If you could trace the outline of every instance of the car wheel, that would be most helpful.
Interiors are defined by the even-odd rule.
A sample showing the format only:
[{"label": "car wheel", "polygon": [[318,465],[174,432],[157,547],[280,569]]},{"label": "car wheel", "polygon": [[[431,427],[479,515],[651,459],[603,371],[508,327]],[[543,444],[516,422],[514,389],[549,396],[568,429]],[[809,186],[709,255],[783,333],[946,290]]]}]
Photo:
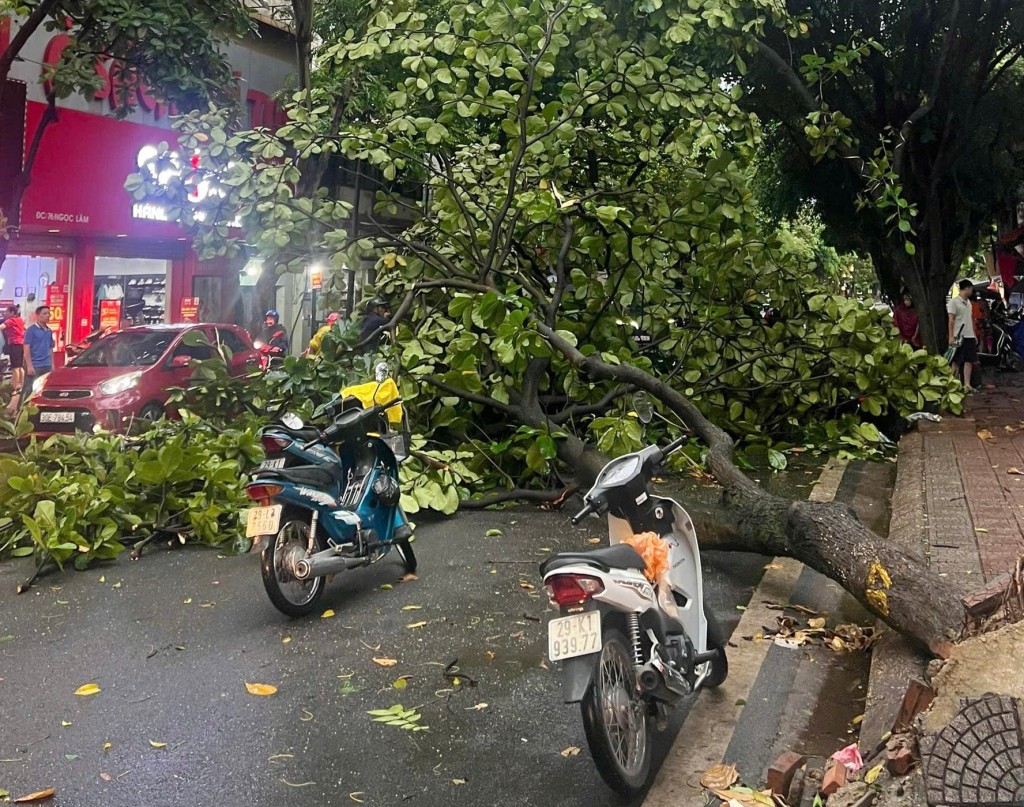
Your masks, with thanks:
[{"label": "car wheel", "polygon": [[164,407],[156,403],[151,403],[142,408],[140,411],[137,419],[145,421],[154,422],[161,419],[164,415]]}]

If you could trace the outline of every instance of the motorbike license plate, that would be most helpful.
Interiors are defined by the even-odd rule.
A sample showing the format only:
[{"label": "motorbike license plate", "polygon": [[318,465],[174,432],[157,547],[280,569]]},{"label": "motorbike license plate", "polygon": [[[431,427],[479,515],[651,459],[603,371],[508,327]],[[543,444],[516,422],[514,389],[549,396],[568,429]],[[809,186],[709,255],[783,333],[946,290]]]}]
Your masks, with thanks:
[{"label": "motorbike license plate", "polygon": [[40,413],[40,423],[75,423],[75,412],[70,412],[44,411]]},{"label": "motorbike license plate", "polygon": [[266,535],[272,535],[277,533],[283,508],[281,504],[266,507],[250,508],[247,515],[246,537],[251,538]]},{"label": "motorbike license plate", "polygon": [[549,622],[548,653],[550,661],[557,661],[598,652],[602,649],[601,615],[599,611],[591,611],[581,614],[553,619]]},{"label": "motorbike license plate", "polygon": [[285,464],[286,458],[283,457],[274,459],[265,460],[258,466],[257,470],[268,470],[284,468]]}]

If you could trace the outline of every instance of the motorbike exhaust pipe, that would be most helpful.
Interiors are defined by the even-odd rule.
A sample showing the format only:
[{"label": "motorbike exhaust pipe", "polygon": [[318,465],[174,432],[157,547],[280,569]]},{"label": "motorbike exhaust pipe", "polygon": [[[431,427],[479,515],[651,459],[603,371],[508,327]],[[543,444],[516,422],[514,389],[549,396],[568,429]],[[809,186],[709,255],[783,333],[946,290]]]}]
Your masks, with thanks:
[{"label": "motorbike exhaust pipe", "polygon": [[639,678],[639,682],[642,688],[645,692],[652,693],[660,687],[661,683],[659,674],[651,668],[644,668],[640,674]]},{"label": "motorbike exhaust pipe", "polygon": [[332,550],[327,550],[300,560],[295,564],[294,571],[295,577],[300,580],[305,580],[334,574],[368,564],[369,559],[364,557],[354,557],[338,555]]},{"label": "motorbike exhaust pipe", "polygon": [[650,662],[640,669],[638,679],[641,687],[648,693],[664,699],[671,699],[689,694],[692,690],[687,679],[665,664],[663,669],[659,669]]}]

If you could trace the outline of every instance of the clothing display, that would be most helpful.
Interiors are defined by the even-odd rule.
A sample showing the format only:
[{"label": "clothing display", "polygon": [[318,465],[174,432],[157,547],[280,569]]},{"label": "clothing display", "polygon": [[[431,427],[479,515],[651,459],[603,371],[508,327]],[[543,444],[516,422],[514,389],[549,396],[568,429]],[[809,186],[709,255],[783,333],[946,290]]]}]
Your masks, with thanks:
[{"label": "clothing display", "polygon": [[159,275],[127,275],[99,277],[95,278],[93,325],[98,327],[100,300],[123,300],[122,315],[137,325],[159,324],[166,321],[166,277]]}]

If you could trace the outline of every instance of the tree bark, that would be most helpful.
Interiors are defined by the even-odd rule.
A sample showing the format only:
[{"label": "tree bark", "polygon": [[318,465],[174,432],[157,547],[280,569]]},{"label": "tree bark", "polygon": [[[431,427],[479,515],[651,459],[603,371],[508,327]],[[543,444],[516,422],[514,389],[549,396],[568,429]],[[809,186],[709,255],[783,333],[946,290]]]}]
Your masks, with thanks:
[{"label": "tree bark", "polygon": [[[963,631],[964,615],[959,591],[953,584],[931,572],[923,558],[888,542],[861,524],[847,505],[797,501],[768,494],[738,469],[732,461],[733,443],[728,435],[705,418],[690,401],[662,381],[630,365],[609,365],[596,356],[586,357],[546,325],[536,325],[557,351],[594,379],[611,380],[642,388],[668,406],[698,438],[709,446],[709,467],[723,488],[719,507],[697,508],[691,513],[703,548],[732,549],[792,557],[839,583],[872,613],[937,656],[947,657],[951,646]],[[580,487],[591,484],[605,459],[574,436],[559,441],[559,457],[575,467]],[[529,425],[537,417],[524,412]]]}]

